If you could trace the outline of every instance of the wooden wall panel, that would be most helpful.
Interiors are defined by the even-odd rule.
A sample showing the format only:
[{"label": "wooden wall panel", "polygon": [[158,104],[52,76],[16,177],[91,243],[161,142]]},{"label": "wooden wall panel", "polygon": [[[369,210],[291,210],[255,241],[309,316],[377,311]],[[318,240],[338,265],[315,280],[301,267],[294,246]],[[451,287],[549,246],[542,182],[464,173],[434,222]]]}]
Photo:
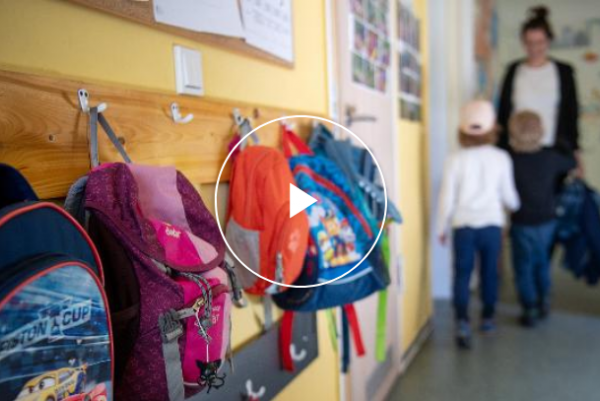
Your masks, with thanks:
[{"label": "wooden wall panel", "polygon": [[[90,102],[93,106],[103,101],[109,105],[105,115],[119,136],[123,139],[127,152],[135,163],[159,165],[174,165],[195,184],[216,182],[219,170],[227,154],[227,146],[231,139],[233,126],[232,109],[238,107],[243,115],[253,116],[254,126],[286,115],[305,114],[282,109],[246,105],[204,98],[194,98],[141,91],[40,76],[0,71],[0,162],[8,163],[21,170],[33,185],[39,196],[44,199],[64,197],[69,187],[75,180],[89,171],[88,130],[88,115],[81,112],[77,96],[78,89],[85,88],[90,94]],[[260,130],[261,144],[280,147],[280,126],[275,122]],[[120,161],[120,157],[104,134],[100,132],[100,161]],[[183,125],[174,123],[170,115],[170,104],[177,101],[183,114],[193,113],[195,118],[191,123]],[[312,119],[293,120],[301,136],[306,137],[310,131]]]}]

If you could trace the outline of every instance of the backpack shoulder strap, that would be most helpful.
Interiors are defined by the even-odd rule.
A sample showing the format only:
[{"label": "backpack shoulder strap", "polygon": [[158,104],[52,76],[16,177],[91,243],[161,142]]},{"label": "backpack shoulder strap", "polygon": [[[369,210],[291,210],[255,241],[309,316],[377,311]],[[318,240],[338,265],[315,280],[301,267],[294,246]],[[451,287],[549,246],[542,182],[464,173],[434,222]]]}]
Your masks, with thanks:
[{"label": "backpack shoulder strap", "polygon": [[98,147],[98,124],[100,124],[108,137],[126,163],[131,163],[131,161],[119,139],[103,114],[99,112],[97,107],[92,107],[90,110],[90,138],[89,142],[90,146],[90,156],[92,169],[100,165]]},{"label": "backpack shoulder strap", "polygon": [[69,189],[63,207],[70,215],[76,219],[78,223],[87,230],[88,228],[88,220],[89,216],[85,209],[85,191],[88,179],[87,175],[78,179]]},{"label": "backpack shoulder strap", "polygon": [[291,355],[291,349],[293,328],[294,312],[289,310],[285,310],[281,321],[280,332],[280,339],[279,343],[280,347],[280,352],[282,364],[283,369],[288,371],[293,372],[295,368],[293,359]]},{"label": "backpack shoulder strap", "polygon": [[355,308],[353,304],[347,304],[342,307],[342,372],[347,373],[349,367],[351,351],[350,350],[350,342],[351,336],[354,341],[354,345],[357,356],[361,356],[365,355],[365,349]]},{"label": "backpack shoulder strap", "polygon": [[282,126],[282,142],[283,150],[285,157],[289,159],[294,155],[293,148],[295,148],[298,154],[310,155],[314,154],[312,150],[297,135],[284,124]]}]

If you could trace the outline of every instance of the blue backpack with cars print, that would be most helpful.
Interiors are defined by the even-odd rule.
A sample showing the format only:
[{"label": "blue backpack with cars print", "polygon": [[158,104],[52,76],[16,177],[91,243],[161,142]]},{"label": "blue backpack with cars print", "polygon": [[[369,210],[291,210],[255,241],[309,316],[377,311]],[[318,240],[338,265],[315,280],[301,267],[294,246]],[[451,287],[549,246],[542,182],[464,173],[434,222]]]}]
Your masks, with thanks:
[{"label": "blue backpack with cars print", "polygon": [[[364,147],[355,146],[349,138],[343,139],[336,139],[331,131],[324,124],[315,124],[309,142],[310,149],[318,155],[323,155],[334,161],[347,178],[353,185],[357,197],[361,197],[366,204],[368,211],[378,223],[383,220],[386,207],[386,200],[384,188],[376,165],[369,151]],[[376,336],[376,357],[379,362],[385,361],[387,353],[386,349],[387,317],[387,288],[379,291],[378,298]],[[375,251],[387,256],[380,258],[384,268],[389,269],[391,260],[390,255],[389,231],[385,230]],[[387,213],[385,213],[385,224],[402,223],[402,218],[400,212],[394,203],[387,199]]]},{"label": "blue backpack with cars print", "polygon": [[[366,203],[356,197],[350,183],[336,164],[325,157],[312,154],[311,150],[288,128],[284,124],[283,131],[284,152],[288,158],[298,188],[319,201],[306,209],[309,219],[310,232],[308,249],[303,270],[293,285],[307,285],[323,283],[345,274],[345,276],[332,283],[310,288],[291,288],[272,297],[278,306],[286,311],[282,325],[282,357],[284,367],[288,369],[294,368],[288,354],[287,339],[291,334],[291,320],[290,311],[308,312],[341,306],[345,348],[342,370],[347,370],[349,345],[347,340],[351,329],[358,356],[365,353],[356,316],[352,303],[368,296],[386,287],[389,283],[389,275],[384,263],[380,259],[384,256],[375,248],[359,266],[351,270],[368,252],[377,236],[377,225],[366,210]],[[292,156],[292,146],[300,153],[296,156]]]},{"label": "blue backpack with cars print", "polygon": [[18,171],[6,165],[0,165],[0,323],[0,399],[5,400],[32,401],[111,401],[113,371],[111,330],[106,297],[103,288],[102,266],[94,245],[81,226],[62,209],[51,203],[39,202],[32,188]]}]

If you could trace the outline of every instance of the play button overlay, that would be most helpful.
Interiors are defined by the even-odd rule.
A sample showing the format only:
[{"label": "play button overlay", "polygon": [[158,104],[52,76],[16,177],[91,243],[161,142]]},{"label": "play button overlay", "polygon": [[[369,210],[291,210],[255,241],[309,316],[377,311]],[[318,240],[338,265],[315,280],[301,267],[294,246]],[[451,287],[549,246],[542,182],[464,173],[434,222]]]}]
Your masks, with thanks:
[{"label": "play button overlay", "polygon": [[[244,135],[234,146],[230,148],[217,177],[214,193],[215,216],[218,227],[227,248],[227,255],[254,276],[277,286],[291,288],[313,288],[331,284],[349,275],[356,268],[368,258],[370,253],[374,250],[383,232],[383,223],[386,219],[387,209],[387,195],[383,173],[373,153],[361,139],[347,128],[340,124],[322,117],[303,115],[294,115],[274,119],[260,125]],[[220,209],[223,204],[222,193],[219,186],[222,180],[226,180],[228,163],[236,153],[245,151],[241,145],[251,136],[268,125],[277,123],[288,122],[293,119],[303,119],[308,127],[307,119],[312,121],[313,125],[317,122],[329,125],[355,139],[367,151],[378,170],[384,193],[384,206],[383,217],[380,218],[379,231],[372,239],[370,248],[367,243],[361,253],[362,257],[352,268],[345,267],[337,277],[308,284],[292,283],[284,283],[282,278],[275,280],[265,277],[250,266],[256,266],[257,262],[251,258],[259,253],[260,230],[245,229],[248,241],[244,241],[239,256],[228,241],[221,222]],[[343,252],[342,246],[336,246],[341,240],[341,236],[349,234],[343,226],[343,222],[333,222],[331,216],[324,215],[320,211],[312,216],[307,216],[312,236],[314,227],[315,235],[327,236],[327,243],[323,243],[327,252]],[[284,185],[289,183],[289,194],[282,192],[279,196],[289,197],[289,219],[293,218],[316,203],[320,204],[322,200],[314,198],[287,180],[277,185]],[[258,189],[254,191],[248,190],[254,196],[260,197],[261,193]],[[309,242],[316,243],[317,239],[311,238]],[[286,265],[282,262],[281,266],[285,271]],[[245,261],[240,255],[251,259]],[[239,244],[234,244],[237,250]],[[349,207],[353,206],[350,201]],[[340,281],[340,285],[345,283]],[[312,221],[309,217],[313,217]]]},{"label": "play button overlay", "polygon": [[296,215],[304,210],[318,201],[316,199],[292,184],[290,184],[290,219]]}]

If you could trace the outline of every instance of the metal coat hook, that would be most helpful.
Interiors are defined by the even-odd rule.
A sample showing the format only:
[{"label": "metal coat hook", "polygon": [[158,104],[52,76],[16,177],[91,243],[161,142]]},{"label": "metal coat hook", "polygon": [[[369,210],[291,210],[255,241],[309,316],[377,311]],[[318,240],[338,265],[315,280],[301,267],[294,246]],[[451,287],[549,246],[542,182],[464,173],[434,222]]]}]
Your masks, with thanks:
[{"label": "metal coat hook", "polygon": [[189,114],[184,117],[182,115],[178,103],[174,102],[171,105],[171,115],[174,122],[178,124],[186,124],[190,122],[194,119],[194,115],[193,114]]},{"label": "metal coat hook", "polygon": [[236,125],[241,126],[244,122],[245,119],[244,118],[241,114],[239,109],[238,108],[234,108],[233,111],[233,115],[234,121]]},{"label": "metal coat hook", "polygon": [[[78,92],[78,97],[80,105],[81,110],[85,113],[89,113],[91,107],[90,106],[89,101],[90,97],[89,92],[85,89],[79,89]],[[105,103],[100,103],[97,107],[99,113],[100,113],[104,112],[107,108],[109,106]]]},{"label": "metal coat hook", "polygon": [[246,396],[251,400],[260,400],[265,395],[266,391],[266,390],[265,386],[261,386],[257,392],[253,390],[253,384],[251,379],[246,380]]},{"label": "metal coat hook", "polygon": [[298,353],[295,346],[295,344],[291,344],[290,347],[290,354],[293,361],[298,362],[302,361],[303,360],[307,357],[307,352],[305,349],[301,349]]},{"label": "metal coat hook", "polygon": [[[238,108],[234,108],[232,112],[233,116],[234,122],[237,128],[239,137],[242,138],[248,134],[253,131],[253,130],[250,118],[244,117]],[[260,141],[255,131],[251,136],[255,144],[258,144]],[[245,149],[249,145],[248,141],[243,141],[240,145],[241,150]]]}]

